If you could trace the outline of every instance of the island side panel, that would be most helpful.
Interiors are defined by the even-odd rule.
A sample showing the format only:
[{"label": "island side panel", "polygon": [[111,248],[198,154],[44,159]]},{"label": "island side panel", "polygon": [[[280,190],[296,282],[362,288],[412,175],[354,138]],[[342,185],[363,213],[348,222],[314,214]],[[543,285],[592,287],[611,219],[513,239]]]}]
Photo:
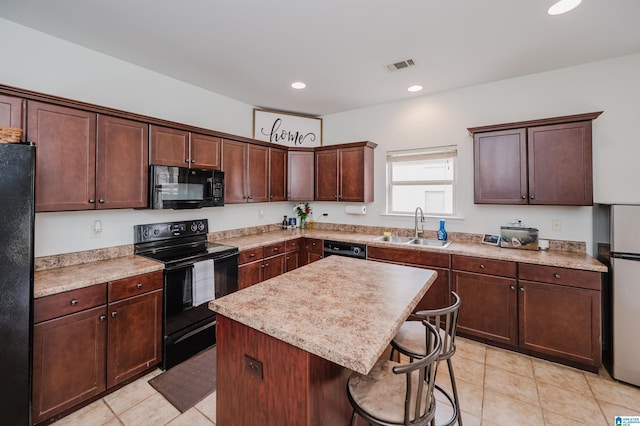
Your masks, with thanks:
[{"label": "island side panel", "polygon": [[[307,352],[218,314],[217,319],[217,377],[216,424],[221,426],[290,425],[307,425],[308,404],[307,379],[308,356]],[[262,363],[262,379],[253,374],[245,359],[245,354]]]}]

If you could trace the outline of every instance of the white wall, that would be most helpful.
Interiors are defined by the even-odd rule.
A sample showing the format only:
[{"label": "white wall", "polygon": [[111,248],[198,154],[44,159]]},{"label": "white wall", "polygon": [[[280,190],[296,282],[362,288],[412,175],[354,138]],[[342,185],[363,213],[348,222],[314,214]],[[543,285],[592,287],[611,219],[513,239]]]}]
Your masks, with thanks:
[{"label": "white wall", "polygon": [[[446,92],[323,117],[324,144],[369,140],[379,143],[375,153],[375,199],[366,216],[346,216],[343,203],[313,202],[314,219],[327,222],[406,227],[413,228],[413,218],[385,217],[385,178],[384,157],[387,150],[456,144],[459,150],[457,207],[461,219],[448,220],[447,230],[452,231],[496,233],[508,220],[516,218],[540,229],[541,238],[585,241],[591,247],[591,207],[499,206],[473,205],[472,139],[465,130],[469,127],[605,110],[593,125],[595,201],[640,203],[640,169],[637,165],[640,149],[634,125],[640,115],[640,84],[635,76],[640,75],[640,54],[621,58]],[[0,39],[12,41],[0,44],[0,83],[244,136],[251,136],[253,107],[185,83],[0,19]],[[212,230],[232,229],[246,226],[279,222],[283,215],[292,215],[292,203],[262,203],[254,205],[232,205],[195,211],[152,211],[120,210],[97,212],[42,213],[36,215],[36,256],[41,256],[132,243],[132,228],[134,224],[207,217]],[[102,220],[104,230],[100,239],[90,239],[90,231],[93,220]],[[562,231],[551,231],[551,219],[562,220]],[[427,221],[427,229],[436,229],[437,217]]]}]

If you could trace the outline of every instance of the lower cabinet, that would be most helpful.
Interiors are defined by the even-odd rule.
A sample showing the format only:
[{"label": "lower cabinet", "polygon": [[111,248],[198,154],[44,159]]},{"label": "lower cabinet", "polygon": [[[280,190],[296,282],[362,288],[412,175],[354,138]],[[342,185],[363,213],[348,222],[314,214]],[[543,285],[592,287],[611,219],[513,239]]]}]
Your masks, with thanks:
[{"label": "lower cabinet", "polygon": [[286,241],[285,246],[285,272],[288,272],[298,268],[301,264],[300,256],[302,244],[302,238],[296,238],[298,239],[290,240]]},{"label": "lower cabinet", "polygon": [[39,298],[34,301],[33,385],[32,406],[33,423],[41,422],[67,410],[127,379],[152,367],[161,361],[162,317],[162,271]]},{"label": "lower cabinet", "polygon": [[238,286],[240,290],[276,276],[280,275],[286,271],[286,263],[285,242],[265,246],[241,251],[239,255],[238,280]]},{"label": "lower cabinet", "polygon": [[304,238],[304,253],[302,261],[302,266],[319,260],[324,257],[323,239],[308,238]]},{"label": "lower cabinet", "polygon": [[458,322],[459,333],[508,346],[595,371],[601,366],[601,312],[600,273],[562,268],[452,255],[453,287],[462,299]]}]

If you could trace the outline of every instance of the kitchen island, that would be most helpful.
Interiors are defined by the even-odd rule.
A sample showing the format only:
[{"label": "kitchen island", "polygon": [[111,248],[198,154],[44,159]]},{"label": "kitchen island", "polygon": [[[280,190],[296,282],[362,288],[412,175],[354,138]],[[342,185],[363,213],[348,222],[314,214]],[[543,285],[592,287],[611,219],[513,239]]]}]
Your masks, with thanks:
[{"label": "kitchen island", "polygon": [[346,395],[346,381],[352,370],[366,375],[385,350],[399,328],[435,280],[437,275],[434,271],[397,265],[371,262],[343,257],[332,256],[211,302],[209,307],[217,312],[217,425],[349,425],[351,408]]}]

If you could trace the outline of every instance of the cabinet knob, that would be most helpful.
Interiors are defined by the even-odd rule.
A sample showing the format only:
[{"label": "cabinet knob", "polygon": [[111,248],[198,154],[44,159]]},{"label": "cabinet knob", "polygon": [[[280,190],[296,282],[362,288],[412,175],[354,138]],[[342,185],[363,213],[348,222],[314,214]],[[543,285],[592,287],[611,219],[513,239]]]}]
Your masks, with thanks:
[{"label": "cabinet knob", "polygon": [[265,266],[263,267],[267,267],[270,265],[267,263],[263,265]]},{"label": "cabinet knob", "polygon": [[554,274],[554,278],[559,279],[560,277],[560,275],[556,273]]},{"label": "cabinet knob", "polygon": [[312,242],[312,246],[316,246],[316,243],[314,242]]},{"label": "cabinet knob", "polygon": [[515,290],[515,286],[514,285],[510,285],[510,289],[513,290]]},{"label": "cabinet knob", "polygon": [[534,195],[530,195],[530,199],[534,199],[535,198]]},{"label": "cabinet knob", "polygon": [[95,199],[89,199],[88,202],[93,204],[94,202],[95,204]]},{"label": "cabinet knob", "polygon": [[190,160],[189,159],[185,159],[185,163],[190,163]]},{"label": "cabinet knob", "polygon": [[522,195],[522,199],[526,199],[526,195]]},{"label": "cabinet knob", "polygon": [[196,161],[197,160],[192,160],[194,159],[190,160],[190,163],[195,163]]},{"label": "cabinet knob", "polygon": [[142,289],[143,285],[142,283],[138,283],[136,286],[137,289]]},{"label": "cabinet knob", "polygon": [[485,269],[485,265],[484,264],[480,264],[479,268],[480,266],[480,269]]},{"label": "cabinet knob", "polygon": [[277,251],[280,249],[277,247],[276,247],[272,250]]},{"label": "cabinet knob", "polygon": [[290,257],[288,256],[287,255],[286,260],[290,260]]},{"label": "cabinet knob", "polygon": [[249,195],[247,198],[248,199],[252,199],[252,196]]},{"label": "cabinet knob", "polygon": [[255,253],[251,253],[250,256],[250,257],[254,257],[257,255]]},{"label": "cabinet knob", "polygon": [[77,299],[73,299],[70,301],[70,305],[72,306],[76,306],[78,304],[78,300]]},{"label": "cabinet knob", "polygon": [[524,287],[520,287],[519,289],[522,293],[523,292],[525,291]]},{"label": "cabinet knob", "polygon": [[99,203],[103,203],[106,201],[104,199],[100,198],[99,201]]},{"label": "cabinet knob", "polygon": [[117,312],[115,311],[114,310],[111,314],[111,317],[114,318],[117,316]]},{"label": "cabinet knob", "polygon": [[106,320],[106,316],[105,315],[101,315],[99,318],[100,323],[101,322],[104,322]]}]

